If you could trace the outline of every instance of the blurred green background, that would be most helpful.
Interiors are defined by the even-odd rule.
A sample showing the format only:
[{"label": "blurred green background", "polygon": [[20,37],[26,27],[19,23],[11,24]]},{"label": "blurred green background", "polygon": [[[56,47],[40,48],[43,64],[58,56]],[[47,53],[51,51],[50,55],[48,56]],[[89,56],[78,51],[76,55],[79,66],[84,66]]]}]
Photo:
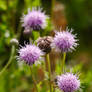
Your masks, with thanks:
[{"label": "blurred green background", "polygon": [[[81,91],[79,92],[92,92],[92,0],[0,0],[0,72],[2,69],[6,64],[10,56],[11,47],[10,42],[10,41],[13,37],[17,37],[17,35],[21,35],[21,37],[17,39],[19,39],[21,44],[24,42],[21,42],[28,39],[24,37],[22,33],[23,32],[23,28],[21,26],[20,19],[23,13],[27,14],[27,10],[28,8],[37,7],[41,6],[46,13],[46,14],[50,16],[51,19],[49,21],[48,26],[45,30],[41,30],[45,32],[40,32],[41,36],[48,35],[52,35],[53,37],[53,30],[59,30],[61,26],[63,30],[67,26],[74,29],[74,33],[77,33],[77,36],[79,40],[78,42],[79,44],[78,48],[72,53],[68,53],[67,56],[66,60],[67,68],[68,70],[71,66],[73,72],[78,72],[80,73],[81,85]],[[35,92],[35,90],[33,86],[32,78],[31,77],[29,68],[24,65],[18,65],[18,64],[15,58],[8,68],[0,78],[0,92]],[[45,86],[49,83],[45,80],[43,80],[45,75],[41,65],[36,67],[34,65],[33,70],[34,68],[34,74],[39,76],[35,76],[40,86],[39,89],[41,89],[41,92],[47,92],[48,86]],[[59,57],[58,53],[51,53],[51,57],[56,57],[52,60],[51,65],[52,63],[52,74],[54,70],[56,68],[57,72],[58,70],[59,72],[58,67],[57,57]],[[37,38],[39,35],[39,33],[35,33],[34,31],[32,40],[38,39]],[[43,83],[40,82],[42,79]]]}]

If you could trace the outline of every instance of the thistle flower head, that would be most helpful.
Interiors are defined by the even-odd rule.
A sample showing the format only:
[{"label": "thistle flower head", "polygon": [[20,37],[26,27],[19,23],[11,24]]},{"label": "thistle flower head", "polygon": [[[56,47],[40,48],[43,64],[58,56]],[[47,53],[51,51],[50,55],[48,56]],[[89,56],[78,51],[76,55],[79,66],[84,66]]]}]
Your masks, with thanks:
[{"label": "thistle flower head", "polygon": [[41,37],[37,39],[37,46],[44,52],[49,53],[51,50],[51,44],[53,39],[51,38],[53,37],[47,36],[43,37]]},{"label": "thistle flower head", "polygon": [[75,75],[71,73],[65,73],[67,74],[62,74],[62,75],[58,77],[58,84],[59,88],[65,92],[73,92],[79,89],[80,85],[80,80],[77,79],[79,78]]},{"label": "thistle flower head", "polygon": [[34,8],[33,7],[32,11],[28,10],[28,14],[23,16],[22,21],[23,22],[22,26],[28,29],[32,28],[30,29],[34,30],[38,30],[43,29],[46,27],[47,23],[46,19],[48,18],[47,14],[46,16],[44,12],[43,13],[41,8],[38,9]]},{"label": "thistle flower head", "polygon": [[19,51],[19,59],[24,61],[28,64],[31,65],[35,63],[40,57],[41,54],[42,56],[42,53],[40,49],[34,45],[26,45],[26,46],[21,48]]},{"label": "thistle flower head", "polygon": [[52,46],[56,47],[58,49],[63,52],[68,52],[74,50],[75,47],[77,47],[77,42],[76,35],[73,35],[72,32],[72,28],[70,32],[69,32],[68,28],[66,31],[58,32],[56,32],[56,34],[54,38]]}]

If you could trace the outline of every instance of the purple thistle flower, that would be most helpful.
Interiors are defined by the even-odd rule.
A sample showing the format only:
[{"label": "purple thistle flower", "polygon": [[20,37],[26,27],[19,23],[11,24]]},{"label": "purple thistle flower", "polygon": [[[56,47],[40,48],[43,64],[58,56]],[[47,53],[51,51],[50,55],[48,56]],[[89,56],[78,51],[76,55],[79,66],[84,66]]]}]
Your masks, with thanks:
[{"label": "purple thistle flower", "polygon": [[42,10],[40,7],[39,9],[33,8],[32,11],[28,10],[28,14],[23,16],[22,21],[23,22],[22,26],[26,28],[24,29],[30,29],[31,28],[33,30],[37,30],[44,29],[46,27],[47,23],[46,19],[48,19],[48,16],[44,14],[46,13],[42,12]]},{"label": "purple thistle flower", "polygon": [[62,75],[58,77],[58,84],[59,88],[65,92],[73,92],[79,89],[80,85],[80,80],[77,79],[79,78],[75,75],[71,73],[65,73],[67,74],[62,74]]},{"label": "purple thistle flower", "polygon": [[65,30],[67,31],[58,32],[57,31],[52,44],[53,47],[56,47],[57,50],[64,52],[68,52],[74,50],[75,46],[76,48],[78,44],[77,43],[76,35],[74,35],[72,34],[72,30],[71,28],[70,33],[68,29]]},{"label": "purple thistle flower", "polygon": [[35,63],[40,57],[41,54],[42,56],[42,53],[40,49],[34,45],[26,45],[26,46],[21,48],[19,51],[19,59],[24,61],[28,64],[31,65]]}]

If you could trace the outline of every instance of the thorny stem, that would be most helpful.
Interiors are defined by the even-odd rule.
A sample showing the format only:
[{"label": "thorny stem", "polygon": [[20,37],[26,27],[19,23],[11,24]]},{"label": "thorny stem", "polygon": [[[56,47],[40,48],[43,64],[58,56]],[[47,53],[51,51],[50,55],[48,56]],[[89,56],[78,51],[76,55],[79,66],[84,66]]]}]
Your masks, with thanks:
[{"label": "thorny stem", "polygon": [[48,63],[48,67],[49,75],[49,80],[50,92],[52,92],[52,88],[51,79],[51,68],[50,63],[49,54],[46,54],[46,58]]},{"label": "thorny stem", "polygon": [[15,46],[13,45],[12,44],[11,53],[11,54],[8,62],[5,66],[0,73],[1,76],[8,67],[11,63],[14,57],[15,50]]},{"label": "thorny stem", "polygon": [[40,92],[38,90],[37,83],[33,75],[32,67],[30,65],[31,74],[33,82],[37,92]]},{"label": "thorny stem", "polygon": [[61,66],[62,70],[62,73],[64,73],[65,69],[65,65],[66,53],[64,51],[63,56],[63,58]]}]

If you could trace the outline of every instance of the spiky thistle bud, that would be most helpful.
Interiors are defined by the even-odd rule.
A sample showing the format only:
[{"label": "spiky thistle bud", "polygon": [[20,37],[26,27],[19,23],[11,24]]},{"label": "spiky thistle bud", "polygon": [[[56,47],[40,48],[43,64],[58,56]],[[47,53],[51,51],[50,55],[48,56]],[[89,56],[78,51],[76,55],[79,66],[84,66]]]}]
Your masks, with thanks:
[{"label": "spiky thistle bud", "polygon": [[30,37],[32,33],[31,29],[26,29],[23,31],[23,35],[28,38]]},{"label": "spiky thistle bud", "polygon": [[49,36],[44,36],[46,37],[42,37],[38,38],[37,43],[37,45],[43,52],[48,53],[51,51],[51,44],[53,40],[53,38]]}]

